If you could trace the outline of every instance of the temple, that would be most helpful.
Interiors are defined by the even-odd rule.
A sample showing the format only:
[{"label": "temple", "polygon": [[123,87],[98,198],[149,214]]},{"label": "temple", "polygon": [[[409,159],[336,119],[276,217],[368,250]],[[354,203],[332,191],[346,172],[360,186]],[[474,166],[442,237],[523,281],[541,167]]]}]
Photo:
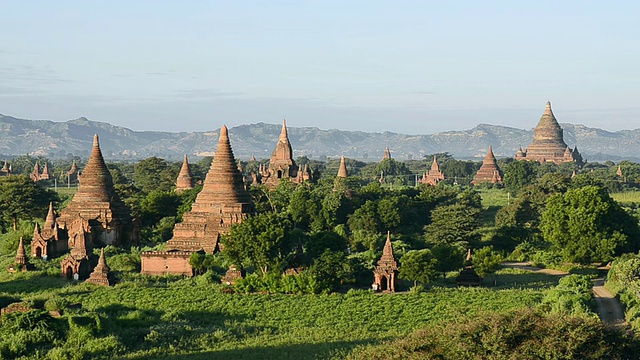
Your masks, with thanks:
[{"label": "temple", "polygon": [[348,176],[348,174],[346,166],[345,157],[343,156],[342,155],[337,175],[338,178],[347,178]]},{"label": "temple", "polygon": [[100,256],[97,265],[92,272],[86,282],[92,283],[98,285],[106,286],[110,286],[109,273],[110,269],[106,262],[104,251],[102,247]]},{"label": "temple", "polygon": [[50,203],[48,213],[42,229],[38,223],[35,224],[33,236],[31,242],[31,251],[32,257],[46,260],[50,257],[57,257],[65,253],[69,249],[68,244],[68,236],[67,232],[61,230],[56,220],[56,214],[53,208],[53,203]]},{"label": "temple", "polygon": [[288,179],[294,183],[300,183],[311,180],[311,174],[308,167],[297,166],[293,158],[293,152],[291,144],[288,137],[288,131],[286,125],[286,120],[283,120],[281,132],[275,148],[271,156],[268,168],[261,166],[258,173],[254,178],[257,183],[264,184],[271,188],[275,188],[282,179]]},{"label": "temple", "polygon": [[471,184],[476,185],[483,183],[502,184],[503,180],[502,176],[503,176],[502,172],[498,166],[491,146],[489,146],[489,150],[485,157],[481,166],[471,183]]},{"label": "temple", "polygon": [[[64,231],[68,239],[68,247],[72,251],[61,263],[62,273],[69,278],[78,279],[87,277],[91,270],[88,251],[99,245],[116,245],[137,243],[139,236],[139,225],[132,217],[128,208],[120,199],[113,186],[113,181],[110,173],[105,164],[100,147],[98,135],[94,135],[92,152],[80,178],[79,187],[73,198],[55,221],[60,231]],[[40,250],[44,253],[44,247]]]},{"label": "temple", "polygon": [[386,241],[383,249],[383,253],[373,272],[374,276],[374,282],[372,286],[374,291],[395,292],[396,277],[398,273],[398,267],[394,257],[392,243],[391,245],[390,233],[388,232]]},{"label": "temple", "polygon": [[422,178],[419,181],[420,183],[425,184],[435,185],[440,181],[444,180],[444,174],[440,171],[439,166],[436,155],[434,155],[432,165],[429,171],[423,174]]},{"label": "temple", "polygon": [[222,125],[217,150],[205,179],[202,190],[198,194],[189,213],[184,214],[182,222],[175,225],[172,239],[168,241],[163,252],[143,252],[141,273],[149,275],[162,275],[167,273],[181,275],[192,276],[192,270],[189,264],[189,258],[193,252],[202,252],[213,253],[220,250],[219,239],[221,234],[229,233],[231,225],[241,222],[249,216],[254,210],[251,198],[244,185],[243,178],[239,170],[230,145],[227,127]]},{"label": "temple", "polygon": [[574,162],[581,166],[583,164],[583,160],[576,146],[573,150],[563,141],[563,131],[556,119],[551,108],[551,103],[547,102],[545,110],[538,124],[534,130],[534,137],[533,141],[525,150],[519,149],[514,159],[536,161],[541,163],[550,162],[557,164],[568,162]]},{"label": "temple", "polygon": [[36,162],[32,171],[29,175],[30,178],[35,182],[37,182],[43,180],[49,180],[54,178],[50,172],[49,167],[47,162],[46,161],[42,171],[41,173],[40,168],[40,167],[38,163]]},{"label": "temple", "polygon": [[176,192],[181,192],[185,190],[194,189],[194,184],[192,176],[188,162],[188,158],[185,153],[183,163],[180,171],[176,181]]},{"label": "temple", "polygon": [[78,182],[79,176],[79,172],[76,161],[74,159],[71,167],[70,170],[66,173],[67,177],[68,184],[74,183]]}]

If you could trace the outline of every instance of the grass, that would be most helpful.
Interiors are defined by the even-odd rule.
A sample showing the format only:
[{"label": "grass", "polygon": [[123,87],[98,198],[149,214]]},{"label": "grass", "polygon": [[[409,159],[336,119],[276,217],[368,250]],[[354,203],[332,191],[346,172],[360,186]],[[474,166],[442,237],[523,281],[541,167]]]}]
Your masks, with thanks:
[{"label": "grass", "polygon": [[482,199],[482,204],[484,208],[496,207],[500,208],[506,206],[508,203],[513,201],[513,197],[507,190],[503,189],[497,189],[477,189]]},{"label": "grass", "polygon": [[[90,284],[69,282],[57,276],[48,275],[55,266],[38,264],[43,270],[26,273],[0,274],[0,297],[7,303],[18,300],[35,302],[58,298],[64,303],[73,304],[48,326],[56,330],[59,338],[54,344],[41,345],[40,352],[32,350],[25,353],[10,353],[11,357],[24,355],[28,358],[97,358],[150,359],[157,358],[204,359],[231,358],[254,359],[271,358],[294,359],[343,358],[356,347],[403,337],[417,329],[451,321],[459,322],[486,311],[499,313],[515,309],[538,306],[549,286],[554,285],[554,277],[503,270],[497,274],[498,287],[464,288],[435,286],[421,293],[376,294],[362,290],[352,290],[344,294],[316,295],[248,295],[227,293],[221,285],[208,283],[201,277],[189,279],[159,279],[155,281],[132,280],[109,288],[98,287]],[[8,262],[10,257],[3,257],[0,264]]]},{"label": "grass", "polygon": [[640,191],[627,191],[623,192],[611,193],[610,196],[616,201],[624,205],[628,205],[634,203],[640,203]]}]

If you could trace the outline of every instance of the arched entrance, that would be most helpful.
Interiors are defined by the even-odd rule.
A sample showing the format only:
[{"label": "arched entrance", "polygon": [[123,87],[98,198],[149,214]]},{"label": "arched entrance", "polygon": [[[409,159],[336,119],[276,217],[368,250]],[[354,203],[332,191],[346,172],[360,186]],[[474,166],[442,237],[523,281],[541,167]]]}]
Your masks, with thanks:
[{"label": "arched entrance", "polygon": [[35,257],[37,258],[41,258],[42,256],[42,248],[40,247],[36,247],[35,252]]},{"label": "arched entrance", "polygon": [[71,266],[67,266],[67,268],[65,270],[65,277],[69,280],[73,279],[73,268]]},{"label": "arched entrance", "polygon": [[380,278],[380,291],[384,291],[388,290],[388,280],[386,276],[382,275]]}]

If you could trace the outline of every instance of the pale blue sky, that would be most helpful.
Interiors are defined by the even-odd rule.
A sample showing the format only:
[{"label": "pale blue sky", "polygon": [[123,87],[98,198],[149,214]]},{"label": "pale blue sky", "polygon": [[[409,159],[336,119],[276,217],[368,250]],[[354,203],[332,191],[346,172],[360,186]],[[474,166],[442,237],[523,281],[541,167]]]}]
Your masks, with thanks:
[{"label": "pale blue sky", "polygon": [[389,131],[421,134],[472,127],[481,122],[528,129],[535,126],[547,100],[551,100],[558,120],[611,130],[640,128],[640,1],[252,1],[51,1],[0,1],[0,113],[21,118],[67,120],[82,116],[138,130],[196,131],[214,130],[224,123],[230,126],[259,122],[278,123],[286,116],[289,126],[313,126],[348,130]]}]

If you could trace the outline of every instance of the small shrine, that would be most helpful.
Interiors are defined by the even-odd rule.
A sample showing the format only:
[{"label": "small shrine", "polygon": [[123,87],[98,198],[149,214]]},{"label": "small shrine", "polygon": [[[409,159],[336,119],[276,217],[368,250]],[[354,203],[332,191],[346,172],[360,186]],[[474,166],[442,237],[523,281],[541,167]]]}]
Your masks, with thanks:
[{"label": "small shrine", "polygon": [[244,278],[244,272],[240,266],[232,265],[231,265],[224,276],[222,277],[221,282],[224,284],[232,286],[234,285],[235,281],[239,280],[243,278]]},{"label": "small shrine", "polygon": [[429,184],[434,186],[441,181],[445,179],[444,174],[440,171],[439,166],[436,155],[434,155],[433,161],[430,170],[423,175],[419,182],[423,184]]},{"label": "small shrine", "polygon": [[12,273],[19,271],[25,272],[28,271],[28,264],[25,250],[22,237],[20,237],[17,253],[15,258],[14,263],[9,266],[8,271]]},{"label": "small shrine", "polygon": [[343,156],[342,155],[341,159],[337,175],[338,178],[347,178],[348,176],[348,174],[346,166],[345,157]]},{"label": "small shrine", "polygon": [[455,281],[458,286],[468,286],[466,287],[475,286],[481,286],[483,278],[479,277],[473,268],[472,264],[472,260],[471,249],[469,249],[465,260],[465,265],[463,269],[460,274],[456,277]]},{"label": "small shrine", "polygon": [[97,285],[110,286],[110,282],[108,277],[110,269],[106,262],[104,251],[102,247],[100,256],[97,265],[92,272],[86,282],[92,283]]},{"label": "small shrine", "polygon": [[391,292],[391,293],[395,292],[395,285],[398,272],[398,266],[394,256],[389,232],[388,232],[386,241],[383,249],[383,253],[373,272],[374,276],[374,282],[372,285],[373,291]]}]

